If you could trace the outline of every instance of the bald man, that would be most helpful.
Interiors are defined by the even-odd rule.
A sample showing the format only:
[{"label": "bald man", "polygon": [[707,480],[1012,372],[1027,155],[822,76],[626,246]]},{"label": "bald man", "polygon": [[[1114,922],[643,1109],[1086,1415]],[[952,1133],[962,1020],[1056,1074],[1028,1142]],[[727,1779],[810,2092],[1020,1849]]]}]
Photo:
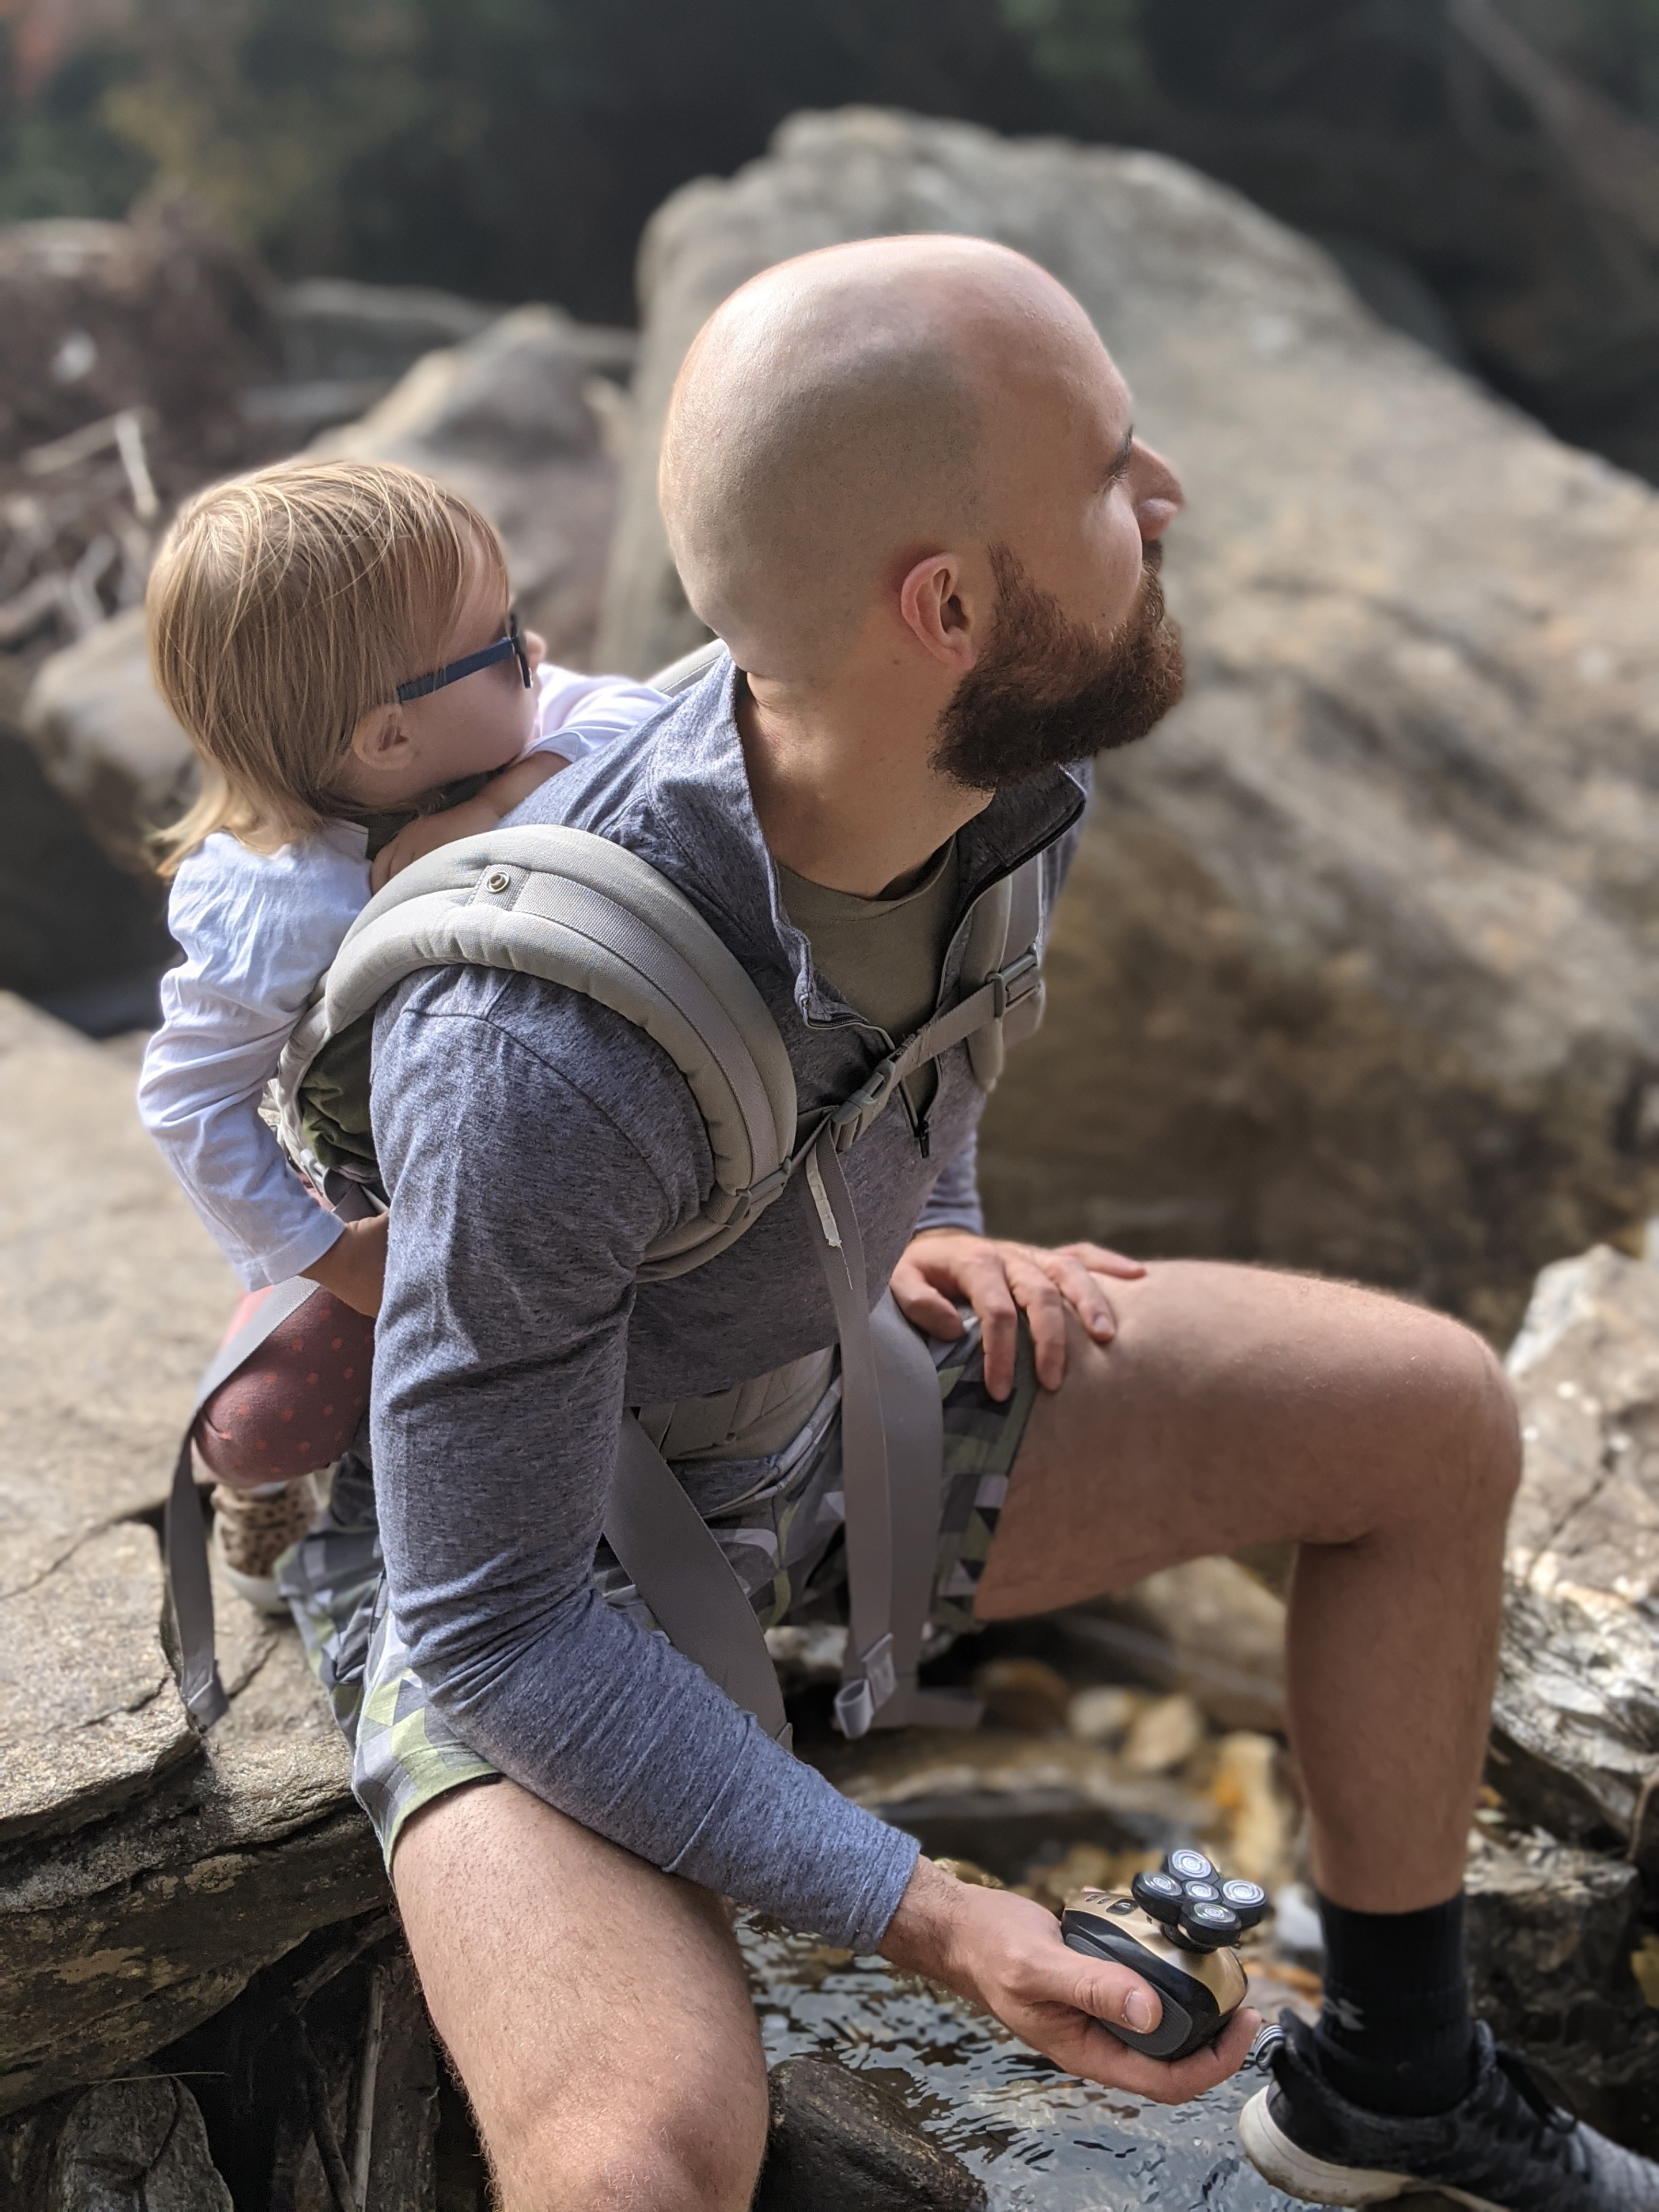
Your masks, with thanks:
[{"label": "bald man", "polygon": [[[842,1577],[836,1335],[799,1183],[714,1262],[667,1284],[635,1280],[647,1247],[699,1212],[713,1176],[706,1134],[682,1079],[644,1034],[590,999],[532,977],[457,968],[416,976],[380,1011],[374,1130],[393,1204],[372,1434],[386,1586],[364,1627],[320,1641],[434,2018],[473,2102],[506,2211],[736,2212],[750,2201],[766,2133],[765,2072],[725,1898],[951,1984],[1067,2070],[1147,2100],[1187,2099],[1239,2066],[1257,2023],[1242,2013],[1214,2050],[1168,2066],[1131,2051],[1101,2025],[1153,2026],[1158,2000],[1130,1972],[1073,1954],[1038,1905],[954,1881],[773,1741],[636,1615],[599,1537],[623,1408],[663,1407],[670,1458],[768,1620],[834,1603]],[[1077,303],[1020,256],[967,239],[910,239],[837,248],[772,270],[728,300],[693,347],[675,394],[662,460],[663,506],[690,603],[731,648],[693,692],[539,792],[516,818],[574,823],[629,847],[673,879],[746,966],[781,1028],[808,1121],[957,994],[971,906],[1030,855],[1041,855],[1045,927],[1085,799],[1088,754],[1142,737],[1179,695],[1182,657],[1158,589],[1159,544],[1182,503],[1171,466],[1135,436],[1127,388]],[[1511,1401],[1492,1355],[1456,1323],[1358,1288],[1214,1264],[1137,1264],[1085,1243],[1050,1251],[984,1235],[972,1171],[981,1096],[961,1046],[916,1073],[845,1160],[876,1297],[887,1281],[939,1366],[946,1443],[934,1618],[957,1629],[1081,1601],[1194,1556],[1289,1538],[1301,1546],[1289,1614],[1289,1702],[1331,1966],[1319,2027],[1291,2026],[1241,2124],[1249,2155],[1282,2188],[1321,2204],[1381,2202],[1420,2178],[1507,2212],[1659,2207],[1659,2174],[1557,2114],[1468,2018],[1459,1897],[1494,1668],[1502,1538],[1519,1458]],[[304,1580],[325,1600],[346,1547],[371,1542],[366,1470],[346,1462]]]}]

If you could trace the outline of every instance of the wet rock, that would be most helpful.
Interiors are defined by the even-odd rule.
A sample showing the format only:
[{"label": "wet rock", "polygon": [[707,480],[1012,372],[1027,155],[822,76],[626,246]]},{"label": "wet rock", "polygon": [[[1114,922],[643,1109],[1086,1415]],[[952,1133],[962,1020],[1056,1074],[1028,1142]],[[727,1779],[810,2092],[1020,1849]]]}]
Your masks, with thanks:
[{"label": "wet rock", "polygon": [[945,226],[993,236],[1034,254],[1082,299],[1131,378],[1142,431],[1181,461],[1191,505],[1170,542],[1165,582],[1188,640],[1188,701],[1148,744],[1109,757],[1053,950],[1046,1030],[1015,1058],[988,1115],[981,1159],[993,1218],[1023,1234],[1277,1261],[1398,1286],[1507,1336],[1542,1263],[1640,1223],[1659,1196],[1659,1158],[1641,1104],[1659,1064],[1659,981],[1647,945],[1654,914],[1659,495],[1540,431],[1364,310],[1325,255],[1190,170],[1142,153],[1000,140],[965,125],[857,110],[786,124],[766,161],[679,192],[653,221],[640,261],[646,331],[600,659],[643,671],[696,641],[654,508],[655,446],[670,386],[689,339],[721,296],[771,261],[841,239]]},{"label": "wet rock", "polygon": [[554,308],[532,305],[502,317],[466,343],[426,356],[361,422],[321,435],[313,451],[401,462],[452,484],[481,507],[502,533],[520,606],[528,624],[544,633],[552,658],[590,665],[616,496],[616,465],[605,441],[610,410],[602,379],[624,371],[632,347],[625,334],[588,331]]},{"label": "wet rock", "polygon": [[769,2075],[770,2124],[767,2158],[756,2201],[757,2212],[817,2212],[833,2204],[838,2212],[980,2212],[988,2202],[984,2185],[955,2158],[922,2133],[897,2095],[827,2060],[801,2057],[775,2066]]},{"label": "wet rock", "polygon": [[1659,1767],[1659,1270],[1601,1248],[1545,1270],[1508,1364],[1519,1400],[1526,1461],[1506,1557],[1506,1612],[1496,1701],[1492,1780],[1508,1804],[1567,1840],[1628,1841],[1646,1781]]},{"label": "wet rock", "polygon": [[51,2187],[44,2212],[232,2212],[231,2196],[211,2161],[202,2118],[193,2097],[183,2083],[162,2077],[142,2077],[100,2084],[76,2099],[61,2123],[52,2155]]},{"label": "wet rock", "polygon": [[1233,1731],[1217,1746],[1206,1792],[1220,1819],[1218,1848],[1227,1874],[1259,1883],[1273,1893],[1291,1876],[1300,1814],[1282,1780],[1282,1749],[1274,1739],[1252,1731]]}]

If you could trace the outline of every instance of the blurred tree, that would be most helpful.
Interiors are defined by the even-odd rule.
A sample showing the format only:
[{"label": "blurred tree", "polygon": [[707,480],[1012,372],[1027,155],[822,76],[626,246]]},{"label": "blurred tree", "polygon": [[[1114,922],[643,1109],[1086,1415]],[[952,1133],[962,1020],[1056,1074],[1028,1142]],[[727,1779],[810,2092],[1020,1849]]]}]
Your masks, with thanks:
[{"label": "blurred tree", "polygon": [[978,118],[1002,129],[1052,128],[1059,112],[994,0],[936,0],[926,9],[873,0],[707,0],[693,11],[677,0],[128,0],[123,22],[95,32],[29,101],[0,100],[0,205],[10,212],[118,211],[136,183],[155,174],[181,181],[281,269],[444,284],[485,297],[551,296],[589,318],[630,319],[632,246],[650,210],[688,176],[726,172],[762,152],[775,125],[795,109],[866,100]]}]

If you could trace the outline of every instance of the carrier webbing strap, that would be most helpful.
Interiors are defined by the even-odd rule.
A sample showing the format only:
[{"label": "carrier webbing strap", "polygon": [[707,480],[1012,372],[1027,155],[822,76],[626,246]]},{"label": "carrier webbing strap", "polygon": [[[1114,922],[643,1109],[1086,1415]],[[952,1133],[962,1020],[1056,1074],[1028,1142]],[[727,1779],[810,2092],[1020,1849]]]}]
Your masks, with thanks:
[{"label": "carrier webbing strap", "polygon": [[838,1325],[842,1378],[842,1455],[849,1620],[842,1683],[836,1698],[836,1723],[848,1738],[924,1718],[936,1724],[973,1725],[980,1712],[976,1701],[957,1693],[919,1692],[915,1678],[936,1552],[943,1477],[943,1423],[938,1376],[931,1357],[886,1289],[872,1315],[861,1234],[838,1157],[833,1121],[823,1128],[805,1164],[817,1221],[815,1241]]},{"label": "carrier webbing strap", "polygon": [[215,1393],[283,1322],[309,1298],[319,1285],[307,1278],[296,1277],[274,1289],[251,1319],[221,1346],[202,1376],[185,1430],[164,1513],[163,1549],[179,1653],[180,1692],[186,1708],[199,1729],[210,1729],[228,1708],[216,1658],[214,1612],[206,1536],[194,1478],[191,1438],[198,1415]]},{"label": "carrier webbing strap", "polygon": [[668,1463],[648,1439],[635,1414],[623,1419],[614,1481],[605,1522],[605,1538],[669,1640],[738,1705],[751,1711],[768,1733],[787,1747],[791,1734],[775,1671],[757,1615],[730,1562]]}]

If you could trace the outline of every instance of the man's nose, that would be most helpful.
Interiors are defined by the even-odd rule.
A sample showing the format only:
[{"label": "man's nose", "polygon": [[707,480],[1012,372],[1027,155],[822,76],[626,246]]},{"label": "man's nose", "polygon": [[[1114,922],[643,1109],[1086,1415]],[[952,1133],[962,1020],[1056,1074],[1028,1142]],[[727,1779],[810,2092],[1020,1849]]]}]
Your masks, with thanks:
[{"label": "man's nose", "polygon": [[1133,450],[1132,487],[1134,507],[1143,541],[1152,542],[1160,538],[1187,503],[1182,484],[1172,465],[1158,451],[1137,439]]}]

